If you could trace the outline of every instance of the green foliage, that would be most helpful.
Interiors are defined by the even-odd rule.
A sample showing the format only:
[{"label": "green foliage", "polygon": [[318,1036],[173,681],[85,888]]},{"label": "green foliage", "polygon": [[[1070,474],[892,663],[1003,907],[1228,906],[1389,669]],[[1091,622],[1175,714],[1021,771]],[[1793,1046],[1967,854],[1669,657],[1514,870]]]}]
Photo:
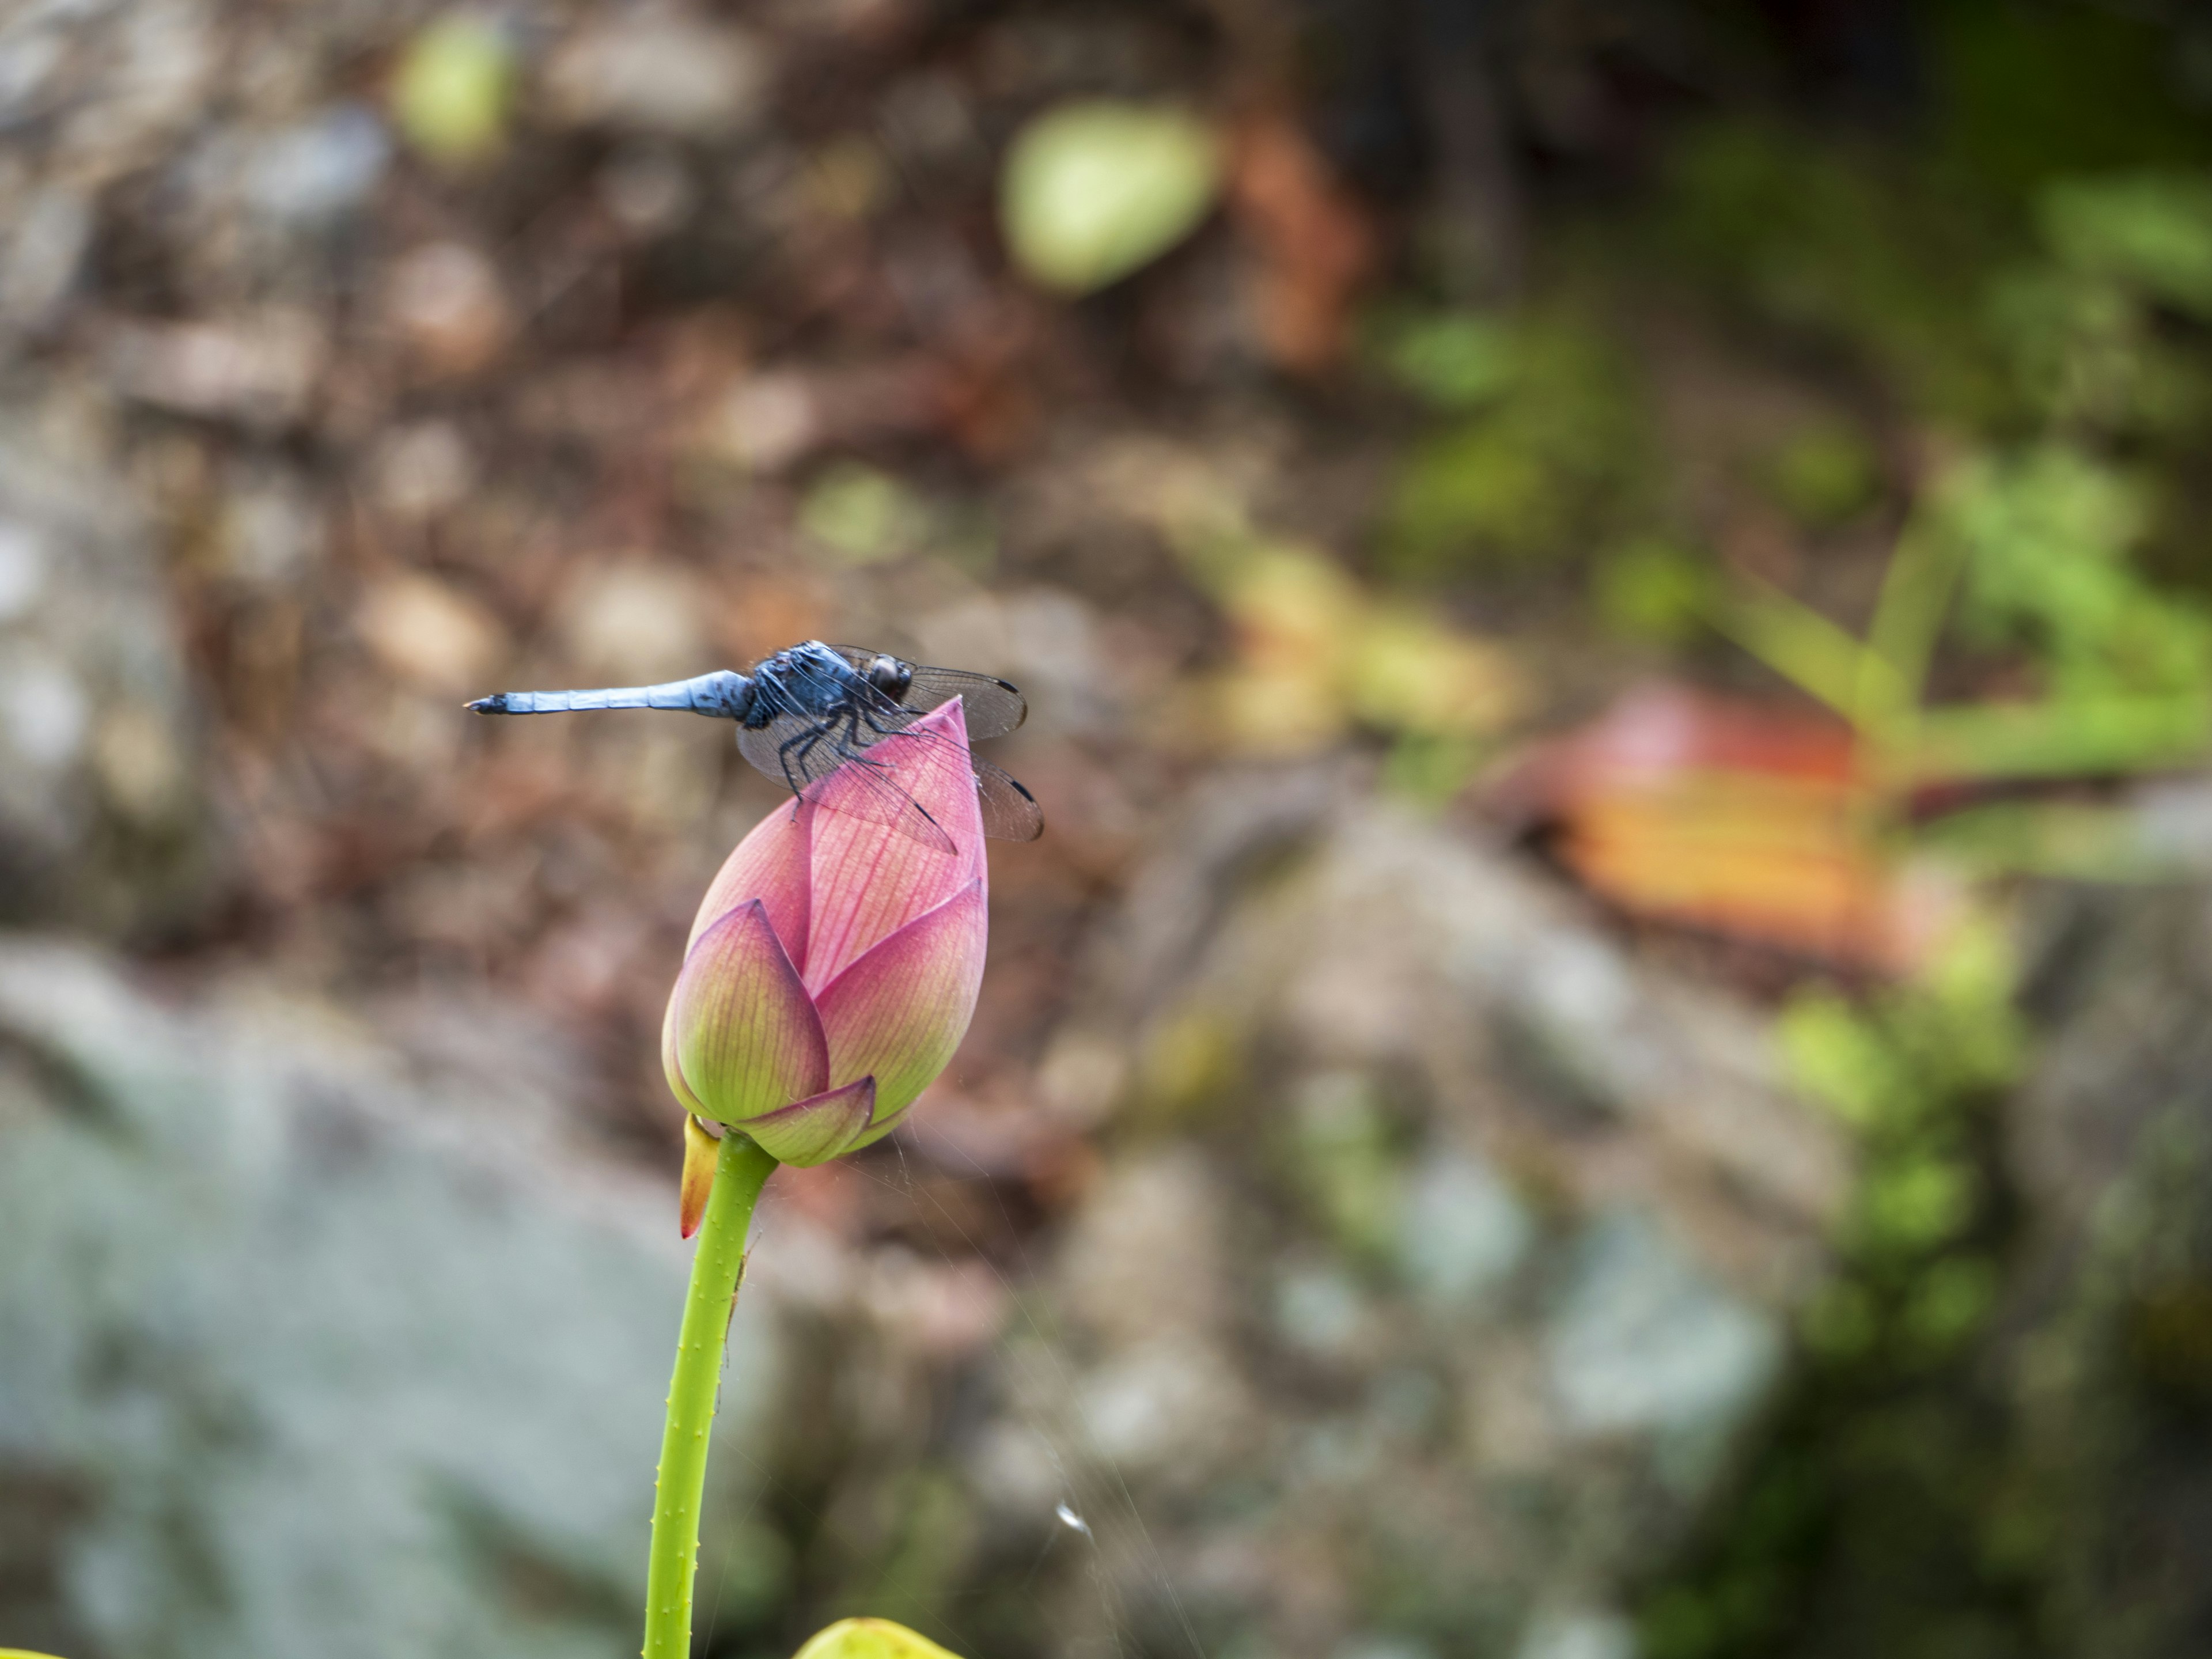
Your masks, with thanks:
[{"label": "green foliage", "polygon": [[[1920,844],[1960,867],[1974,871],[2039,875],[2059,878],[2112,883],[2177,878],[2182,874],[2172,854],[2147,844],[2136,816],[2124,805],[2066,801],[1998,801],[1948,814],[1921,829]],[[2176,749],[2201,750],[2206,733],[2201,720],[2191,743]]]},{"label": "green foliage", "polygon": [[2212,684],[2212,620],[2199,605],[2148,584],[2130,557],[2148,520],[2142,491],[2125,476],[2075,448],[2048,444],[2008,459],[1971,459],[1951,475],[1932,504],[1932,533],[1957,539],[1966,555],[1960,621],[1967,637],[1980,644],[2027,646],[2049,677],[2051,693],[2062,701],[2136,695],[2201,697]]},{"label": "green foliage", "polygon": [[991,515],[975,506],[929,499],[892,474],[858,462],[833,462],[811,478],[798,504],[795,520],[807,550],[833,566],[870,566],[922,553],[975,574],[988,571],[998,555],[998,531]]},{"label": "green foliage", "polygon": [[[1753,580],[1696,587],[1693,566],[1642,550],[1608,559],[1597,592],[1609,625],[1659,635],[1680,595],[1756,655],[1858,725],[1894,827],[1977,871],[2031,870],[2106,878],[2148,872],[2132,823],[2112,805],[2006,799],[1920,827],[1901,808],[1915,780],[2098,775],[2200,762],[2212,744],[2211,490],[2202,481],[2212,395],[2212,124],[2184,97],[2179,33],[2161,12],[2071,1],[1947,0],[1917,12],[1931,70],[1929,125],[1896,147],[1738,121],[1705,126],[1673,152],[1657,217],[1664,245],[1717,306],[1869,380],[1945,455],[1899,543],[1871,626],[1856,633]],[[1862,1174],[1832,1235],[1838,1272],[1802,1316],[1802,1366],[1770,1437],[1698,1559],[1651,1589],[1641,1618],[1646,1659],[1993,1659],[2095,1649],[2054,1640],[2053,1550],[2063,1528],[1981,1361],[2012,1226],[1992,1105],[2019,1075],[2025,1043],[2002,936],[1978,927],[1913,982],[1860,995],[1808,992],[1788,1007],[1779,1031],[1799,1083],[1850,1128]],[[1875,498],[1878,468],[1856,478],[1844,453],[1780,447],[1755,481],[1805,531],[1839,524]],[[1966,680],[1967,699],[1928,705],[1927,689]]]},{"label": "green foliage", "polygon": [[1863,434],[1846,425],[1823,423],[1792,434],[1765,461],[1763,480],[1768,493],[1800,525],[1809,530],[1826,529],[1850,520],[1875,501],[1881,487],[1878,459]]},{"label": "green foliage", "polygon": [[1468,313],[1408,315],[1386,329],[1377,355],[1392,378],[1440,410],[1463,412],[1491,404],[1510,389],[1515,377],[1516,344],[1513,330],[1498,318]]},{"label": "green foliage", "polygon": [[[2160,311],[2200,305],[2212,279],[2212,185],[2164,175],[2061,180],[2040,198],[2050,252],[1990,281],[1981,310],[2006,387],[1990,441],[1945,467],[1899,542],[1873,631],[1863,645],[1785,595],[1748,583],[1706,601],[1711,620],[1764,660],[1854,721],[1888,753],[1894,778],[2106,775],[2197,759],[2212,734],[2212,606],[2149,575],[2160,540],[2201,577],[2202,503],[2194,532],[2188,516],[2195,459],[2212,418],[2212,366],[2196,332],[2175,333]],[[1959,851],[2001,860],[2008,844],[2026,860],[2008,867],[2125,870],[2124,849],[2079,819],[2043,826],[2021,812],[1952,839]],[[1947,623],[1964,643],[2033,672],[2036,699],[1917,708],[1928,657]],[[1852,467],[1817,450],[1769,475],[1778,498],[1797,492],[1801,522],[1845,507]],[[1828,319],[1849,332],[1847,307]]]},{"label": "green foliage", "polygon": [[1978,919],[1959,927],[1917,978],[1860,1005],[1819,988],[1803,993],[1784,1012],[1778,1032],[1797,1085],[1863,1134],[1877,1137],[1909,1135],[1940,1115],[1944,1103],[1986,1094],[2015,1077],[2022,1057],[2023,1031],[2012,1004],[2014,970],[2009,943],[1992,921]]},{"label": "green foliage", "polygon": [[1660,235],[1689,271],[1761,322],[1856,356],[1928,412],[1979,420],[2002,410],[2008,393],[1993,354],[1976,327],[1983,274],[2006,241],[2002,218],[1980,200],[1899,157],[1817,142],[1769,125],[1721,122],[1690,132],[1672,153],[1660,210]]},{"label": "green foliage", "polygon": [[2212,318],[2212,180],[2194,173],[2129,173],[2108,178],[2078,178],[2056,182],[2046,190],[2037,204],[2045,241],[2061,264],[2081,276],[2114,283],[2199,319]]},{"label": "green foliage", "polygon": [[1594,597],[1599,618],[1611,631],[1628,638],[1669,644],[1686,638],[1701,625],[1709,611],[1715,575],[1710,560],[1665,539],[1649,536],[1633,539],[1608,554],[1596,568]]},{"label": "green foliage", "polygon": [[2050,185],[2036,203],[2045,255],[1993,282],[1987,314],[1989,331],[2005,354],[2021,394],[2030,410],[2075,441],[2094,436],[2148,438],[2191,443],[2212,415],[2212,374],[2200,332],[2171,326],[2175,317],[2199,323],[2212,317],[2212,181],[2197,174],[2125,173],[2065,179]]},{"label": "green foliage", "polygon": [[1951,170],[2019,199],[2057,174],[2212,160],[2212,125],[2186,100],[2175,32],[2148,9],[2073,1],[2023,6],[2009,0],[1953,0],[1925,8],[1942,157]]},{"label": "green foliage", "polygon": [[[1799,1085],[1852,1127],[1863,1164],[1851,1208],[1838,1229],[1845,1303],[1872,1308],[1871,1297],[1893,1293],[1967,1235],[1985,1208],[1983,1176],[1974,1162],[1973,1113],[2017,1073],[2021,1058],[2022,1030],[2012,1006],[2008,949],[1996,928],[1984,923],[1963,928],[1919,979],[1857,1005],[1825,990],[1804,993],[1785,1011],[1778,1032]],[[1815,1310],[1814,1333],[1835,1347],[1835,1308]],[[1864,1328],[1869,1347],[1885,1334],[1878,1319]]]},{"label": "green foliage", "polygon": [[1531,317],[1512,323],[1464,317],[1439,319],[1401,331],[1385,359],[1400,380],[1459,417],[1414,447],[1396,482],[1383,538],[1385,560],[1401,574],[1432,579],[1478,565],[1522,564],[1557,558],[1588,546],[1622,521],[1646,479],[1650,463],[1645,413],[1626,362],[1602,331],[1583,319],[1565,313]]},{"label": "green foliage", "polygon": [[[1654,1589],[1643,1607],[1642,1634],[1649,1659],[1769,1659],[1782,1654],[1914,1653],[1956,1659],[2035,1652],[2016,1598],[2047,1559],[2023,1499],[2008,1500],[2002,1436],[1971,1390],[1972,1341],[1996,1305],[2003,1230],[2000,1172],[1987,1107],[2022,1069],[2024,1030],[2013,1006],[2014,964],[2003,933],[1985,921],[1963,928],[1916,980],[1860,1000],[1819,991],[1800,995],[1780,1022],[1784,1050],[1800,1085],[1849,1125],[1860,1152],[1863,1179],[1837,1232],[1838,1275],[1801,1316],[1805,1362],[1793,1397],[1737,1504],[1696,1564]],[[1836,1577],[1848,1587],[1840,1618],[1808,1620],[1809,1608],[1832,1605]]]},{"label": "green foliage", "polygon": [[1395,796],[1420,808],[1440,811],[1462,793],[1480,775],[1494,753],[1494,745],[1482,738],[1460,734],[1407,730],[1399,734],[1388,750],[1380,778],[1382,787]]}]

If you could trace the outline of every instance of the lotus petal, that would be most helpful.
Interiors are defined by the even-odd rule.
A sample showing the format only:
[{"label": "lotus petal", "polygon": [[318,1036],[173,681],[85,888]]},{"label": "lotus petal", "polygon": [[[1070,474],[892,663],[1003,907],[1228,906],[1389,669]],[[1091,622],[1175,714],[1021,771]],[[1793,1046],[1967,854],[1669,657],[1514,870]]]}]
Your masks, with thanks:
[{"label": "lotus petal", "polygon": [[885,1121],[903,1109],[947,1064],[966,1030],[980,989],[986,945],[988,906],[981,878],[972,880],[941,905],[881,941],[818,995],[816,1002],[828,1042],[831,1079],[872,1075],[875,1079],[877,1119]]},{"label": "lotus petal", "polygon": [[738,905],[752,899],[760,900],[792,963],[803,972],[806,960],[811,906],[810,835],[811,808],[786,805],[772,811],[754,826],[725,861],[700,905],[686,948],[688,953],[703,933]]},{"label": "lotus petal", "polygon": [[[832,811],[815,811],[811,828],[811,916],[805,976],[809,990],[818,993],[873,947],[986,874],[980,805],[965,756],[968,744],[963,712],[957,698],[915,722],[915,754],[930,753],[928,763],[895,755],[890,761],[891,780],[911,794],[953,842],[951,853],[861,817]],[[940,763],[937,757],[951,751],[962,757],[960,763]],[[887,739],[878,750],[893,748],[901,739]]]},{"label": "lotus petal", "polygon": [[911,1115],[915,1103],[911,1101],[870,1124],[843,1152],[848,1154],[859,1151],[879,1140],[892,1132]]},{"label": "lotus petal", "polygon": [[828,1091],[744,1123],[741,1131],[781,1163],[806,1168],[830,1160],[849,1149],[870,1125],[874,1111],[875,1085],[872,1078],[864,1078],[840,1088]]},{"label": "lotus petal", "polygon": [[664,1060],[672,1089],[696,1115],[725,1123],[742,1123],[817,1093],[828,1082],[826,1043],[819,1019],[760,899],[739,904],[702,933],[687,957],[671,999],[664,1030]]}]

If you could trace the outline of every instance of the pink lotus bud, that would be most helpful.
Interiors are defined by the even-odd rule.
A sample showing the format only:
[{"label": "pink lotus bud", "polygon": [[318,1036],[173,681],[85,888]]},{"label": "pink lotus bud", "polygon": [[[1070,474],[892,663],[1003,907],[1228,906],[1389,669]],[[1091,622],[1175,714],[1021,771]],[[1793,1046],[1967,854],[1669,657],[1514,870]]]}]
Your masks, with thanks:
[{"label": "pink lotus bud", "polygon": [[892,782],[914,798],[945,834],[935,841],[848,811],[832,810],[839,788],[872,787],[851,764],[829,779],[823,800],[773,811],[732,853],[702,902],[664,1022],[663,1060],[671,1086],[689,1113],[742,1131],[782,1163],[817,1165],[886,1134],[950,1060],[974,1012],[985,957],[987,873],[980,810],[968,763],[965,719],[956,699],[870,751],[882,765],[872,783]]}]

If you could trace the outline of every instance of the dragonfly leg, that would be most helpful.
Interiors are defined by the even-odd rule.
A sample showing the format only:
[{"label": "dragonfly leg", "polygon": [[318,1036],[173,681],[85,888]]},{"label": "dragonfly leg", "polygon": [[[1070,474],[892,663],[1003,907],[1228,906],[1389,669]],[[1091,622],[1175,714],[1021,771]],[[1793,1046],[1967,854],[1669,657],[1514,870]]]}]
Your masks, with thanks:
[{"label": "dragonfly leg", "polygon": [[[778,746],[777,757],[787,785],[795,795],[802,793],[805,787],[804,768],[807,758],[821,735],[818,730],[810,729],[794,734]],[[793,776],[793,762],[788,752],[795,746],[801,745],[796,762],[800,769],[799,777]]]}]

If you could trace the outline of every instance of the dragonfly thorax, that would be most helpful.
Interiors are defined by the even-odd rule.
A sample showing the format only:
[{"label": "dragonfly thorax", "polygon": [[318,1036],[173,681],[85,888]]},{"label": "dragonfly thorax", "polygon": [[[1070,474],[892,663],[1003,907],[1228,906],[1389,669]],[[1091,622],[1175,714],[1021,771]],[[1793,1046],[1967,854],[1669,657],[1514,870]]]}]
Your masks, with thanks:
[{"label": "dragonfly thorax", "polygon": [[838,714],[857,702],[868,701],[868,684],[843,657],[822,642],[810,641],[779,652],[757,664],[751,677],[753,693],[739,721],[748,728],[761,729],[783,714],[817,719]]}]

